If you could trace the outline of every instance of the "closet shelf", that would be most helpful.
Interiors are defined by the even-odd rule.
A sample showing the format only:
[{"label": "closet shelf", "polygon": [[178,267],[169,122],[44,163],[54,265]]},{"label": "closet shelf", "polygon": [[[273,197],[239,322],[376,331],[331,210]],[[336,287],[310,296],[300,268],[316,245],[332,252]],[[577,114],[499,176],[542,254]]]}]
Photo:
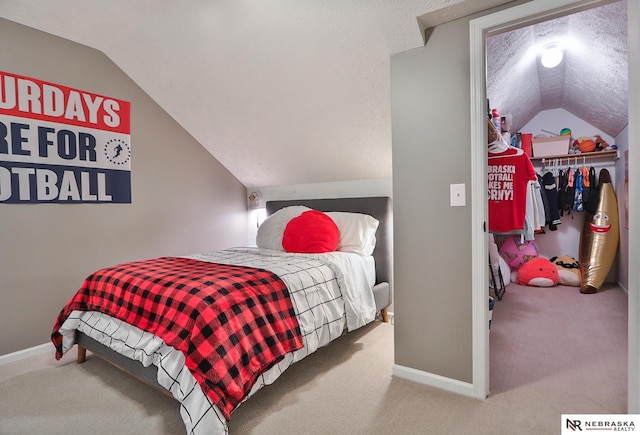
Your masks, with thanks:
[{"label": "closet shelf", "polygon": [[541,157],[530,157],[530,161],[536,161],[545,162],[556,159],[561,160],[577,161],[579,163],[585,161],[596,159],[611,159],[615,161],[619,158],[618,150],[611,150],[609,151],[604,151],[587,153],[579,154],[570,154],[556,155]]}]

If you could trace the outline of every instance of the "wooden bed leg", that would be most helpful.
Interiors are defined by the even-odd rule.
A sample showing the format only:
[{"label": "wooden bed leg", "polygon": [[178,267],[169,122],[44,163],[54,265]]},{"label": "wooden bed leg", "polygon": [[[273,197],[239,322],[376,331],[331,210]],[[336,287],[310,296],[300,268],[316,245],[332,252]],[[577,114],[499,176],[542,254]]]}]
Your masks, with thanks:
[{"label": "wooden bed leg", "polygon": [[389,321],[387,310],[387,308],[383,308],[380,313],[383,322],[388,323]]},{"label": "wooden bed leg", "polygon": [[80,364],[85,362],[86,360],[86,348],[78,344],[77,347],[77,363]]}]

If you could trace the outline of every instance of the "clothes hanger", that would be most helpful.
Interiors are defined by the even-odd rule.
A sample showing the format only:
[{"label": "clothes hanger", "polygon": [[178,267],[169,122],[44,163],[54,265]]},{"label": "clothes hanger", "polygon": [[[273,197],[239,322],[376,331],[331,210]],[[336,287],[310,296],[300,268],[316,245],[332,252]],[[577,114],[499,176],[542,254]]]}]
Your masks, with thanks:
[{"label": "clothes hanger", "polygon": [[500,153],[505,152],[508,148],[509,150],[509,146],[501,137],[488,145],[488,151],[491,153]]}]

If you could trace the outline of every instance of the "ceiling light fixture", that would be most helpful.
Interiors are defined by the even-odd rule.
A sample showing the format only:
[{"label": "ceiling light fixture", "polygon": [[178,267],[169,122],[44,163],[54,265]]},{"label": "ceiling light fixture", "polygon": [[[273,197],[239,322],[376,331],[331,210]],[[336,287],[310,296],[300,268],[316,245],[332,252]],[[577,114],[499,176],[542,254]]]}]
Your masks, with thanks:
[{"label": "ceiling light fixture", "polygon": [[549,68],[554,68],[562,62],[563,58],[563,51],[560,44],[554,42],[544,45],[541,57],[541,62],[544,67]]}]

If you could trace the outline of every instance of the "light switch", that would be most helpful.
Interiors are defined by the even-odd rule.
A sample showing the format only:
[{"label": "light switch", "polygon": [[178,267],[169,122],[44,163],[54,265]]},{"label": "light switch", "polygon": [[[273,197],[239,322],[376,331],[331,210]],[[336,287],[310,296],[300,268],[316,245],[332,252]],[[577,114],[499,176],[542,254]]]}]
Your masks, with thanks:
[{"label": "light switch", "polygon": [[465,184],[450,184],[450,204],[452,207],[461,206],[466,206]]}]

